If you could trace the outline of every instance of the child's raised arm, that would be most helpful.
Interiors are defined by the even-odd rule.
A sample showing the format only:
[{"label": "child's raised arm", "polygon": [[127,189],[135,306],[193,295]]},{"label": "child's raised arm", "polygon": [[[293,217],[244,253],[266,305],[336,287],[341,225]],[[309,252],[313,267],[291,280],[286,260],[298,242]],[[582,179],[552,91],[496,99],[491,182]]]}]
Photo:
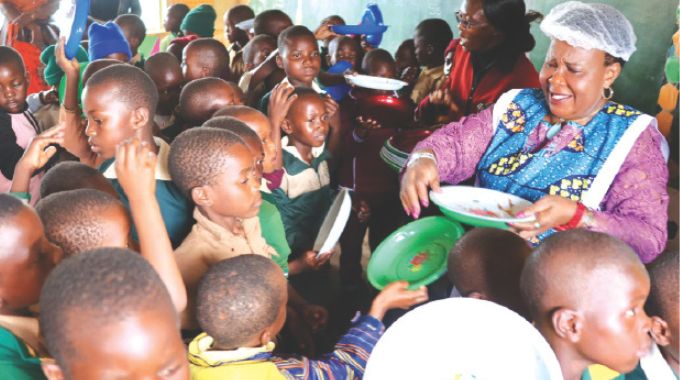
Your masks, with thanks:
[{"label": "child's raised arm", "polygon": [[407,309],[417,304],[422,303],[428,300],[427,288],[425,286],[415,290],[408,290],[408,282],[404,281],[397,281],[387,285],[375,298],[369,311],[369,315],[381,321],[385,314],[388,310],[398,308]]},{"label": "child's raised arm", "polygon": [[138,233],[141,254],[155,269],[166,286],[178,313],[186,308],[187,300],[186,289],[174,257],[172,246],[164,224],[155,193],[156,180],[155,179],[156,155],[152,152],[151,147],[134,138],[123,143],[117,148],[115,159],[115,168],[118,181],[128,198],[133,221]]},{"label": "child's raised arm", "polygon": [[52,158],[58,149],[52,144],[63,144],[64,130],[63,125],[58,125],[45,131],[33,139],[15,166],[14,174],[10,191],[13,193],[28,193],[30,180],[34,173],[46,165],[48,161]]},{"label": "child's raised arm", "polygon": [[80,64],[75,58],[70,60],[66,58],[64,51],[65,38],[61,36],[55,50],[55,56],[58,66],[64,71],[66,79],[66,86],[63,103],[61,105],[59,115],[59,121],[64,124],[65,128],[64,142],[63,146],[69,152],[79,158],[81,162],[94,167],[96,163],[96,156],[90,149],[84,129],[81,123],[81,112],[78,103],[78,89],[80,77]]},{"label": "child's raised arm", "polygon": [[274,169],[277,170],[281,168],[282,164],[281,126],[291,106],[298,96],[292,92],[295,90],[293,86],[287,83],[279,83],[274,88],[271,93],[268,106],[268,116],[272,126],[270,139],[275,144],[277,155],[277,161]]}]

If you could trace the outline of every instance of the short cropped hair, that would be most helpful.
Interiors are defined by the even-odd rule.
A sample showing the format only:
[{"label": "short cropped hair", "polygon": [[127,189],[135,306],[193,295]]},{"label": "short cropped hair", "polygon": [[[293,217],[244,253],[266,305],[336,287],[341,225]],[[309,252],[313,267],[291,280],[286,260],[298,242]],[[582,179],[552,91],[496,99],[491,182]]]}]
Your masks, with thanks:
[{"label": "short cropped hair", "polygon": [[0,193],[0,226],[7,224],[9,219],[12,218],[21,212],[26,206],[17,198],[11,195],[4,193]]},{"label": "short cropped hair", "polygon": [[[590,277],[597,274],[594,269],[635,265],[643,266],[635,252],[624,242],[619,239],[608,234],[581,229],[575,229],[556,233],[545,239],[529,257],[526,262],[522,272],[520,284],[521,293],[529,312],[535,320],[545,316],[546,311],[552,307],[551,302],[557,302],[545,296],[550,292],[559,292],[575,298],[579,298]],[[568,259],[568,266],[557,268],[554,262],[560,257]],[[551,273],[551,269],[559,273]]]},{"label": "short cropped hair", "polygon": [[649,315],[655,315],[667,320],[674,314],[678,312],[679,292],[680,281],[679,280],[680,275],[679,270],[680,266],[679,251],[675,249],[663,253],[647,266],[650,276],[651,287],[650,294],[645,307]]},{"label": "short cropped hair", "polygon": [[263,11],[256,15],[253,26],[254,31],[254,35],[267,34],[275,38],[274,32],[271,28],[270,23],[275,22],[281,22],[290,23],[292,26],[292,21],[288,15],[282,11],[277,9],[272,9]]},{"label": "short cropped hair", "polygon": [[213,108],[210,94],[213,90],[223,86],[228,87],[239,96],[243,93],[235,84],[216,77],[205,77],[190,81],[182,89],[180,94],[178,106],[180,115],[184,121],[190,123],[192,127],[197,126],[208,120],[219,108]]},{"label": "short cropped hair", "polygon": [[146,28],[144,23],[142,19],[138,16],[134,14],[123,14],[116,17],[117,18],[113,21],[117,24],[123,29],[127,28],[131,31],[133,36],[139,39],[140,45],[144,39],[146,35]]},{"label": "short cropped hair", "polygon": [[169,170],[174,182],[184,194],[191,198],[191,190],[196,187],[211,184],[215,177],[225,170],[229,156],[224,152],[237,144],[243,144],[241,139],[232,133],[222,129],[206,127],[188,129],[177,136],[171,145],[169,156]]},{"label": "short cropped hair", "polygon": [[206,56],[205,60],[200,61],[202,65],[209,67],[211,71],[208,76],[217,77],[221,77],[228,66],[230,61],[228,52],[224,44],[213,38],[206,37],[202,38],[199,38],[192,41],[184,48],[184,55],[188,55],[190,50],[204,50],[212,52],[213,56]]},{"label": "short cropped hair", "polygon": [[22,56],[18,52],[18,51],[11,47],[5,46],[0,46],[0,62],[2,62],[2,65],[5,66],[9,64],[13,64],[20,68],[25,75],[26,70]]},{"label": "short cropped hair", "polygon": [[225,130],[235,135],[245,144],[248,139],[252,141],[261,142],[259,137],[255,131],[251,129],[248,125],[234,117],[230,116],[218,116],[212,118],[203,124],[203,127],[215,128]]},{"label": "short cropped hair", "polygon": [[[95,340],[99,326],[119,321],[129,315],[151,309],[167,309],[168,313],[174,313],[174,307],[165,286],[156,272],[146,260],[138,254],[126,249],[116,248],[102,248],[65,259],[50,273],[42,289],[40,300],[40,329],[50,354],[67,373],[70,364],[78,359],[78,353],[72,343],[72,336],[76,334],[90,333]],[[77,326],[72,322],[73,316],[79,316]]]},{"label": "short cropped hair", "polygon": [[373,70],[374,64],[379,63],[388,64],[394,66],[396,72],[396,63],[393,57],[387,50],[383,49],[373,49],[364,55],[361,65],[362,72],[369,73]]},{"label": "short cropped hair", "polygon": [[282,271],[271,259],[259,255],[249,254],[220,261],[209,269],[200,282],[197,294],[197,319],[201,329],[213,338],[218,345],[226,347],[240,347],[273,323],[277,317],[281,306],[285,301],[285,283]]},{"label": "short cropped hair", "polygon": [[[46,172],[41,181],[40,186],[40,198],[44,198],[54,193],[85,188],[92,188],[103,191],[102,186],[109,186],[115,193],[115,190],[102,173],[88,165],[75,161],[64,161],[59,163]],[[101,186],[93,187],[98,181]]]},{"label": "short cropped hair", "polygon": [[279,54],[282,55],[286,53],[288,45],[294,38],[306,37],[310,38],[316,42],[316,39],[313,32],[306,27],[301,25],[293,25],[283,30],[278,37],[277,42],[277,46],[279,50]]},{"label": "short cropped hair", "polygon": [[49,241],[62,248],[66,257],[76,255],[84,251],[100,247],[106,233],[105,226],[100,217],[102,213],[115,207],[123,209],[124,207],[118,199],[101,191],[92,189],[76,189],[52,194],[40,200],[36,206],[36,210],[44,226],[46,236]]},{"label": "short cropped hair", "polygon": [[438,51],[444,51],[450,43],[453,37],[452,31],[448,23],[442,19],[433,18],[424,20],[417,25],[416,30],[426,42],[434,46]]},{"label": "short cropped hair", "polygon": [[227,12],[227,17],[230,19],[235,19],[236,23],[254,18],[255,14],[252,8],[245,4],[241,4],[230,8]]},{"label": "short cropped hair", "polygon": [[255,57],[255,46],[261,44],[266,43],[270,43],[274,50],[277,46],[277,41],[271,36],[266,34],[262,34],[254,37],[243,47],[243,60],[244,64],[253,64]]},{"label": "short cropped hair", "polygon": [[86,87],[91,88],[107,84],[113,85],[110,90],[115,94],[115,98],[119,101],[127,105],[132,109],[142,106],[148,109],[151,118],[155,115],[158,98],[158,92],[154,82],[144,71],[134,66],[121,64],[107,67],[98,71],[89,78]]}]

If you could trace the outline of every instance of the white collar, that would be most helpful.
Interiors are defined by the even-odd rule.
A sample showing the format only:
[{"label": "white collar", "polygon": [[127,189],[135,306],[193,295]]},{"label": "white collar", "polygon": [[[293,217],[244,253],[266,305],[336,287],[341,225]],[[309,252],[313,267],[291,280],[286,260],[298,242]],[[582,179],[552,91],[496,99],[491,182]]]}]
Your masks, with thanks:
[{"label": "white collar", "polygon": [[[170,181],[171,179],[168,166],[168,161],[170,146],[163,140],[157,137],[153,137],[154,141],[159,148],[157,155],[157,159],[155,171],[155,179],[157,180]],[[117,177],[115,169],[115,159],[105,171],[103,174],[105,178],[110,179],[116,179]]]},{"label": "white collar", "polygon": [[[284,150],[291,154],[295,157],[304,162],[307,162],[302,157],[297,148],[293,145],[288,145],[288,136],[284,136],[281,140],[282,148]],[[323,152],[325,148],[325,142],[322,146],[318,147],[312,147],[311,153],[313,158],[319,157]]]},{"label": "white collar", "polygon": [[[311,88],[316,92],[320,94],[325,94],[325,92],[317,83],[315,79],[312,83]],[[290,82],[287,76],[280,82],[282,83],[286,83],[294,87]]]}]

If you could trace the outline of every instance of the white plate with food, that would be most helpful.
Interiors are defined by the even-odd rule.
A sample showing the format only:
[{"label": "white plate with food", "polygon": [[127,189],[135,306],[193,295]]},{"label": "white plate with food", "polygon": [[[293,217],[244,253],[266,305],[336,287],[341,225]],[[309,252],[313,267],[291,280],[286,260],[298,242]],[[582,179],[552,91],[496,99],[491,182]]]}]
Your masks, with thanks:
[{"label": "white plate with food", "polygon": [[388,78],[356,74],[349,74],[344,77],[349,85],[377,90],[392,91],[396,91],[408,85],[406,82],[399,80]]}]

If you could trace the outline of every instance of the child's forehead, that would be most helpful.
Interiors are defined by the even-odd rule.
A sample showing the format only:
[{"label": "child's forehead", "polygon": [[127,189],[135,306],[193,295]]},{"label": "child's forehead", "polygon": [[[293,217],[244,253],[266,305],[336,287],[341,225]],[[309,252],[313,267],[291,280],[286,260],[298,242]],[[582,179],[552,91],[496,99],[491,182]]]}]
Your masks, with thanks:
[{"label": "child's forehead", "polygon": [[316,49],[317,45],[317,40],[311,35],[299,35],[297,36],[290,36],[284,40],[284,46],[288,49],[299,48],[303,45],[313,45]]},{"label": "child's forehead", "polygon": [[13,77],[18,75],[23,76],[25,75],[25,70],[24,66],[20,62],[13,60],[7,60],[3,62],[0,62],[0,70],[5,71],[9,71]]},{"label": "child's forehead", "polygon": [[297,113],[306,112],[309,110],[315,110],[321,112],[325,110],[325,104],[323,100],[320,95],[316,94],[306,94],[302,95],[299,95],[298,99],[295,101],[291,107],[291,112]]}]

